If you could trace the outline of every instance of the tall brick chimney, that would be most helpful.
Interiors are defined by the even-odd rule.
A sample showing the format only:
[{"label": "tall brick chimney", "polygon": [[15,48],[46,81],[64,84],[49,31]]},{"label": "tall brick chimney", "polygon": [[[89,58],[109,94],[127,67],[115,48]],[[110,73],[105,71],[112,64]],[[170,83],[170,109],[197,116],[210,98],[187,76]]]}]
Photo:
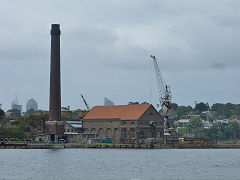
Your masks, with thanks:
[{"label": "tall brick chimney", "polygon": [[51,35],[51,58],[50,79],[50,83],[49,114],[49,120],[45,122],[46,128],[46,133],[48,138],[48,142],[58,142],[59,138],[63,137],[64,129],[64,123],[61,119],[61,91],[60,64],[60,35],[61,33],[59,24],[52,24]]}]

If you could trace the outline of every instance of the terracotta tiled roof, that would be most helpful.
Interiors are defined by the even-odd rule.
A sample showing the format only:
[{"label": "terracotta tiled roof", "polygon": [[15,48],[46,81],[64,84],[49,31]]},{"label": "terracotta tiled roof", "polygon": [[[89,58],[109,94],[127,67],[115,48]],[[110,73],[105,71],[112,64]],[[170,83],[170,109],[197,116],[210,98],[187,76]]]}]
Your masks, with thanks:
[{"label": "terracotta tiled roof", "polygon": [[135,120],[139,119],[144,112],[152,105],[148,104],[139,104],[137,105],[123,105],[105,106],[96,106],[83,118],[86,119],[104,119],[102,118],[108,119],[115,118],[119,118],[123,120]]}]

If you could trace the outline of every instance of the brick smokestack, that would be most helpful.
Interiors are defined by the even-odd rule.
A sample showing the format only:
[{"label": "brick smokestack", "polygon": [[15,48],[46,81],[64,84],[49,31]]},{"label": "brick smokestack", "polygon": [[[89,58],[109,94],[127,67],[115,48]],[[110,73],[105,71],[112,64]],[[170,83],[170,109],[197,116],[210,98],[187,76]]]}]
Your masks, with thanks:
[{"label": "brick smokestack", "polygon": [[64,132],[64,125],[62,121],[61,120],[61,91],[60,64],[60,35],[61,33],[59,24],[52,24],[51,35],[51,58],[50,79],[50,87],[49,108],[49,119],[46,123],[46,133],[49,134],[49,141],[53,142],[54,141],[58,141],[58,138],[62,137]]},{"label": "brick smokestack", "polygon": [[61,91],[60,72],[60,36],[61,32],[59,27],[61,26],[58,24],[52,24],[51,35],[51,60],[50,79],[50,92],[49,117],[49,121],[60,121],[61,119]]}]

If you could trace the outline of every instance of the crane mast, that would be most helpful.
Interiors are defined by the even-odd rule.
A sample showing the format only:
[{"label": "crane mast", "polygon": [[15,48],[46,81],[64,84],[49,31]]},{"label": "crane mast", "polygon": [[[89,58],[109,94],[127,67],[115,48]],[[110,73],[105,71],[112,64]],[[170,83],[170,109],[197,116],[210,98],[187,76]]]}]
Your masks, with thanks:
[{"label": "crane mast", "polygon": [[172,97],[170,87],[166,85],[166,84],[161,73],[157,62],[156,57],[151,55],[150,57],[153,59],[154,68],[157,82],[159,98],[159,101],[163,111],[164,111],[165,115],[167,114],[169,109],[170,109],[171,105],[171,99]]},{"label": "crane mast", "polygon": [[[161,113],[165,121],[164,126],[164,135],[170,135],[170,138],[174,138],[176,135],[176,129],[174,125],[170,120],[169,118],[171,106],[171,101],[172,97],[170,87],[166,85],[166,84],[161,73],[157,62],[156,57],[151,55],[150,57],[153,59],[154,68],[157,82],[159,98],[159,101],[162,108],[162,113]],[[167,141],[167,138],[166,139]]]}]

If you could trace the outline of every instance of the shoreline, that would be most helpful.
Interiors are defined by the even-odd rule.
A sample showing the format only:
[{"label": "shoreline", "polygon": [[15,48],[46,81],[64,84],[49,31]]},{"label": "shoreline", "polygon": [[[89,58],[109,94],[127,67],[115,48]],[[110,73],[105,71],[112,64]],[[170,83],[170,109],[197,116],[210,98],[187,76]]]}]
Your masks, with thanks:
[{"label": "shoreline", "polygon": [[4,144],[0,144],[0,149],[54,149],[75,148],[79,148],[100,149],[149,149],[240,149],[240,144],[218,144],[214,145],[202,144],[186,144],[166,145],[160,145],[156,144],[154,145],[150,145],[138,144],[140,145],[132,144],[83,144],[77,143],[57,144],[46,144],[44,143],[40,144],[22,143],[6,143]]}]

